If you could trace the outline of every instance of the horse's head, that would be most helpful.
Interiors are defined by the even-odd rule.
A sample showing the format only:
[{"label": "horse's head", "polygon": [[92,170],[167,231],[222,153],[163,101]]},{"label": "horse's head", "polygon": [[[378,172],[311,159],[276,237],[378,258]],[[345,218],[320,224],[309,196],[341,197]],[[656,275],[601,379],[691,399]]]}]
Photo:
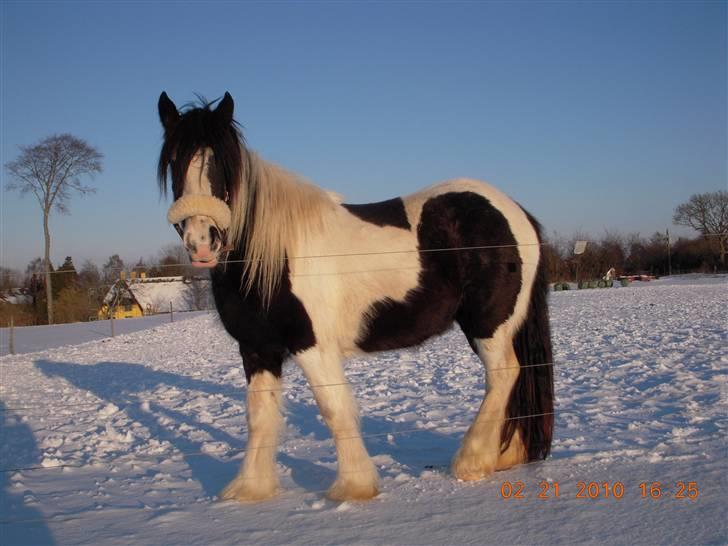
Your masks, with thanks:
[{"label": "horse's head", "polygon": [[171,185],[174,201],[168,212],[168,220],[180,234],[194,266],[210,268],[217,265],[218,259],[226,244],[227,234],[231,221],[231,203],[235,200],[240,184],[244,148],[241,134],[233,116],[234,103],[230,94],[226,93],[215,109],[211,108],[215,101],[188,108],[180,112],[164,91],[158,102],[160,119],[165,131],[164,140],[158,167],[158,176],[161,192],[167,194],[167,179],[171,177]]}]

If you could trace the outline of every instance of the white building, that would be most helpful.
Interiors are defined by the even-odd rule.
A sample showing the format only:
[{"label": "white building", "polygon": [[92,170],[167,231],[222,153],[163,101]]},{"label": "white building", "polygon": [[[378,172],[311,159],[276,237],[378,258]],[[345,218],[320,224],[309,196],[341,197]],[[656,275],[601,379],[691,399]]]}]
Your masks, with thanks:
[{"label": "white building", "polygon": [[116,319],[136,317],[161,313],[168,313],[171,309],[175,312],[211,309],[215,306],[212,296],[210,280],[202,277],[145,277],[143,273],[140,278],[121,279],[114,284],[106,295],[98,313],[99,319],[110,318],[111,313]]}]

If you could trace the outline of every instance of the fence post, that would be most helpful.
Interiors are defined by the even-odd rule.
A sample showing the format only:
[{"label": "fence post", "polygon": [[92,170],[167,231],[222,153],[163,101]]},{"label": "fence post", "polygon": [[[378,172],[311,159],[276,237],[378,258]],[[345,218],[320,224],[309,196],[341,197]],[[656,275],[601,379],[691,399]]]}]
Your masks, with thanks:
[{"label": "fence post", "polygon": [[9,352],[10,356],[15,354],[14,343],[14,319],[12,315],[10,317],[9,340]]},{"label": "fence post", "polygon": [[170,322],[174,322],[173,307],[173,305],[171,301],[170,302]]},{"label": "fence post", "polygon": [[672,277],[671,249],[671,242],[670,238],[669,231],[670,230],[666,229],[667,254],[668,256],[668,275]]},{"label": "fence post", "polygon": [[111,335],[112,338],[115,337],[115,332],[114,315],[114,311],[112,308],[110,315]]}]

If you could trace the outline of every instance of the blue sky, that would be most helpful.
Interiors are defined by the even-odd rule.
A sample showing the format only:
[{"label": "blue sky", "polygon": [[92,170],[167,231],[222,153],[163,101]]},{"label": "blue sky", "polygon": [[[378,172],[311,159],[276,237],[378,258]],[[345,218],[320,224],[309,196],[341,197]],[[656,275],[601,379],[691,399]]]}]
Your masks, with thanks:
[{"label": "blue sky", "polygon": [[[94,182],[98,193],[71,201],[71,216],[52,216],[54,264],[71,254],[78,267],[86,258],[101,264],[112,252],[129,261],[149,256],[178,237],[164,220],[169,203],[158,197],[154,169],[162,139],[155,104],[163,89],[181,106],[199,92],[211,99],[230,91],[250,148],[321,185],[344,194],[349,202],[375,201],[407,193],[440,180],[460,176],[478,177],[501,187],[541,220],[547,231],[568,235],[577,230],[599,237],[607,228],[647,235],[666,228],[689,234],[671,225],[672,209],[694,193],[727,188],[726,2],[305,2],[5,2],[0,3],[1,34],[0,147],[3,165],[17,156],[17,146],[33,144],[49,134],[69,132],[88,141],[105,154],[104,171]],[[0,261],[3,266],[22,268],[43,250],[40,209],[33,199],[2,191]]]}]

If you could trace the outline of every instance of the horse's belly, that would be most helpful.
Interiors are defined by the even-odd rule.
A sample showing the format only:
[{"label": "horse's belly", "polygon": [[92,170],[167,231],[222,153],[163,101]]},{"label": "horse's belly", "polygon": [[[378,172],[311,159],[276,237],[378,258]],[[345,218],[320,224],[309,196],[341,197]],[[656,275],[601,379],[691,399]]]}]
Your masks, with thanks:
[{"label": "horse's belly", "polygon": [[442,333],[451,325],[458,307],[459,296],[445,287],[431,291],[413,291],[404,301],[398,302],[387,299],[380,300],[371,305],[364,318],[356,343],[357,349],[368,352],[388,350],[416,345],[435,335]]}]

